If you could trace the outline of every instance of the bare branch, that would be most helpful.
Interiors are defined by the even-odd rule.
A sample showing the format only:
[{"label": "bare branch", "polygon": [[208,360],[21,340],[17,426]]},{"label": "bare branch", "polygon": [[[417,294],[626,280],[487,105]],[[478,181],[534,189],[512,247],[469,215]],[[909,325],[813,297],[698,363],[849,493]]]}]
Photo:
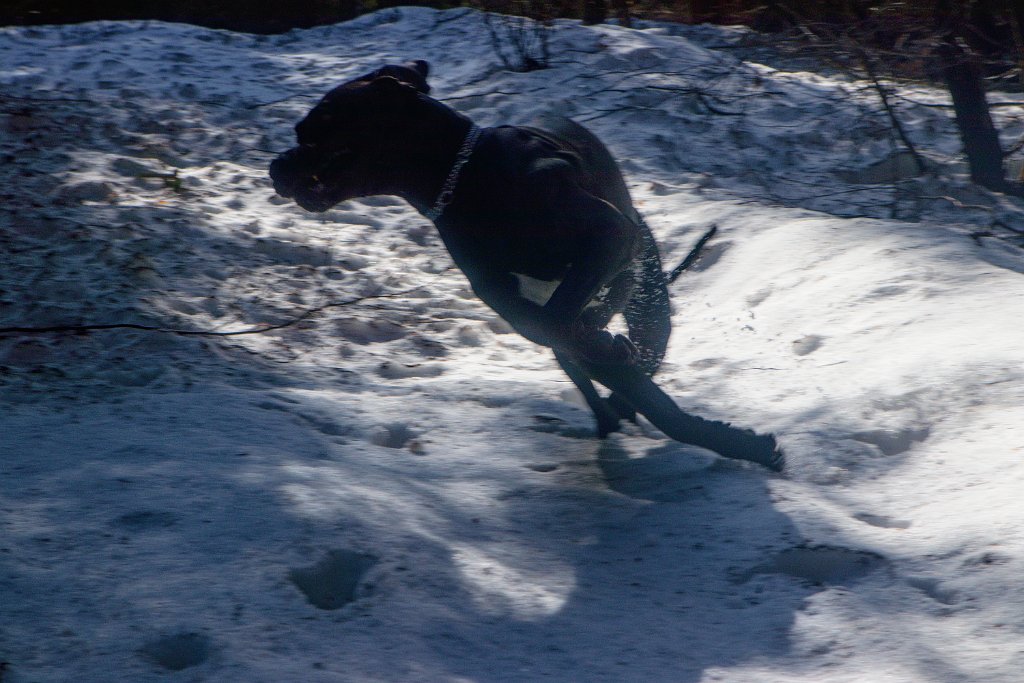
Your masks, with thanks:
[{"label": "bare branch", "polygon": [[[0,336],[53,334],[58,333],[83,334],[94,331],[124,329],[157,332],[182,336],[224,337],[260,334],[293,326],[311,318],[322,311],[332,308],[349,306],[371,300],[394,298],[406,295],[423,288],[419,286],[396,292],[370,294],[342,301],[331,302],[309,309],[290,319],[280,323],[231,331],[193,330],[135,323],[79,324],[44,326],[37,327],[27,326],[0,327]],[[440,272],[447,272],[451,267]]]},{"label": "bare branch", "polygon": [[896,113],[895,109],[890,101],[888,91],[880,81],[877,72],[870,56],[863,49],[857,48],[858,56],[864,69],[875,88],[884,107],[893,129],[913,158],[919,174],[924,174],[926,167],[923,159],[917,151]]}]

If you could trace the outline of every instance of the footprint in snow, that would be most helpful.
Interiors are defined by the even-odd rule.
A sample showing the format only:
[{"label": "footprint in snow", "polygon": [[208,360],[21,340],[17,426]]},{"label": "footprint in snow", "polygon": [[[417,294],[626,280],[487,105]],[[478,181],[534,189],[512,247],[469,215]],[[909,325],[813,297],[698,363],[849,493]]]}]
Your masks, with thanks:
[{"label": "footprint in snow", "polygon": [[421,377],[436,377],[444,373],[445,367],[439,364],[413,364],[409,365],[389,360],[383,362],[378,366],[376,371],[378,375],[386,379],[403,379]]},{"label": "footprint in snow", "polygon": [[805,580],[815,584],[844,585],[862,578],[889,563],[884,557],[871,552],[835,546],[805,546],[801,545],[781,551],[769,560],[742,573],[734,579],[736,583],[744,583],[758,575],[767,574],[782,574]]},{"label": "footprint in snow", "polygon": [[798,356],[806,356],[821,348],[824,341],[823,337],[816,335],[807,335],[792,342],[793,353]]},{"label": "footprint in snow", "polygon": [[370,589],[363,582],[365,575],[377,562],[376,557],[346,550],[331,550],[320,561],[309,567],[292,569],[289,573],[289,579],[303,594],[311,605],[324,610],[336,610],[354,601],[360,596],[361,591]]},{"label": "footprint in snow", "polygon": [[209,657],[212,650],[212,643],[209,637],[199,633],[189,632],[184,632],[156,639],[145,644],[138,650],[138,654],[142,657],[169,671],[180,671],[204,663]]},{"label": "footprint in snow", "polygon": [[914,588],[918,589],[931,599],[943,605],[950,606],[957,604],[960,601],[959,592],[948,586],[938,579],[927,577],[911,577],[907,579],[907,583]]},{"label": "footprint in snow", "polygon": [[930,435],[930,428],[926,426],[919,429],[902,429],[898,430],[882,429],[865,431],[852,434],[850,439],[875,446],[886,456],[898,455],[909,450],[917,443],[925,441]]},{"label": "footprint in snow", "polygon": [[254,244],[254,250],[268,257],[276,263],[291,265],[297,265],[326,266],[332,263],[332,254],[327,248],[292,242],[267,238],[258,238]]},{"label": "footprint in snow", "polygon": [[385,320],[373,318],[361,318],[353,317],[339,319],[334,323],[335,331],[341,337],[356,344],[363,345],[393,341],[405,337],[408,333],[404,326]]},{"label": "footprint in snow", "polygon": [[912,526],[912,522],[877,514],[863,512],[852,515],[856,519],[874,527],[896,529],[907,529]]},{"label": "footprint in snow", "polygon": [[412,443],[420,434],[412,429],[404,423],[397,422],[376,427],[370,434],[369,439],[371,443],[378,446],[395,449],[401,449]]},{"label": "footprint in snow", "polygon": [[161,528],[166,528],[174,525],[179,518],[171,512],[161,511],[143,510],[124,514],[115,519],[113,523],[130,531],[144,531]]}]

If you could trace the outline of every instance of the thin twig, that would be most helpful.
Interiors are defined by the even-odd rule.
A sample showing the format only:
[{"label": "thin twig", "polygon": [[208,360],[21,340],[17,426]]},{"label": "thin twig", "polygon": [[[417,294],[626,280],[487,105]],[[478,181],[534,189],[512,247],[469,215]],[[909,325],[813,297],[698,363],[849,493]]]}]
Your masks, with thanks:
[{"label": "thin twig", "polygon": [[871,57],[863,50],[857,49],[858,56],[867,75],[872,82],[895,132],[911,155],[919,174],[924,174],[926,170],[925,162],[910,139],[899,118],[889,98],[889,93],[880,80]]},{"label": "thin twig", "polygon": [[[370,294],[343,301],[331,302],[303,311],[300,315],[281,323],[231,331],[191,330],[133,323],[84,324],[76,325],[59,325],[35,327],[26,326],[0,327],[0,335],[32,335],[58,333],[82,334],[94,331],[120,329],[126,329],[156,332],[185,336],[225,337],[258,334],[285,328],[295,325],[327,309],[352,305],[369,300],[399,297],[422,288],[418,286],[397,292]],[[446,268],[442,273],[451,268]]]},{"label": "thin twig", "polygon": [[245,105],[245,109],[256,109],[264,107],[271,106],[292,100],[301,98],[304,99],[309,99],[311,98],[307,95],[301,93],[293,95],[278,99],[266,102],[259,102]]}]

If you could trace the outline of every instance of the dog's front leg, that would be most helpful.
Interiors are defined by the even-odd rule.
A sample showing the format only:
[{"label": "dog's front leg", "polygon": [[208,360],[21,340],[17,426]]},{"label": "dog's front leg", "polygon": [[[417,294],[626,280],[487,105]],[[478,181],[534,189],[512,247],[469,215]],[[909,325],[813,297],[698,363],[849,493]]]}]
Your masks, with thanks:
[{"label": "dog's front leg", "polygon": [[468,278],[475,293],[523,336],[538,344],[549,347],[569,358],[579,357],[590,362],[632,362],[634,351],[632,344],[624,337],[612,335],[604,329],[610,316],[583,315],[588,306],[603,288],[622,289],[612,285],[621,274],[631,268],[641,246],[641,230],[610,204],[576,188],[552,208],[549,202],[543,205],[544,227],[537,231],[549,244],[538,244],[538,248],[552,248],[565,255],[564,270],[554,290],[546,301],[527,298],[515,273],[496,268],[489,261],[477,258],[453,240],[446,240],[450,251]]},{"label": "dog's front leg", "polygon": [[503,319],[511,325],[515,331],[532,342],[546,347],[555,348],[558,340],[551,333],[553,326],[549,320],[543,306],[527,299],[522,296],[517,279],[510,273],[495,272],[486,268],[471,267],[467,264],[462,267],[469,279],[474,293]]},{"label": "dog's front leg", "polygon": [[604,438],[619,429],[620,415],[606,399],[602,398],[587,372],[572,360],[556,350],[555,356],[560,366],[577,388],[594,414],[597,425],[597,431],[599,438]]},{"label": "dog's front leg", "polygon": [[641,245],[639,228],[608,203],[588,194],[567,202],[566,213],[561,216],[562,225],[556,224],[556,230],[564,231],[566,223],[572,227],[576,245],[566,275],[543,307],[542,322],[548,326],[548,335],[553,341],[551,346],[569,357],[579,357],[591,363],[631,363],[636,361],[637,350],[626,337],[612,334],[588,321],[583,312],[603,288],[608,287],[617,276],[632,265]]}]

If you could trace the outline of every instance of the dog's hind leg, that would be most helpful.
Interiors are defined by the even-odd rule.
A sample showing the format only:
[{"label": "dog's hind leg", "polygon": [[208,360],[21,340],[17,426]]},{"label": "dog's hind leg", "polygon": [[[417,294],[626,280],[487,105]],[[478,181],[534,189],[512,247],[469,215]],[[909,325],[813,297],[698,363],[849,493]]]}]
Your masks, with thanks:
[{"label": "dog's hind leg", "polygon": [[[658,247],[647,225],[637,216],[642,232],[643,248],[634,271],[634,283],[629,300],[622,311],[629,330],[629,337],[639,351],[640,359],[638,366],[646,375],[651,376],[658,370],[665,353],[671,329],[671,309],[667,285],[668,281],[662,269]],[[619,393],[613,392],[605,401],[621,418],[636,422],[636,408]]]},{"label": "dog's hind leg", "polygon": [[623,311],[629,331],[629,338],[636,346],[640,354],[639,366],[649,377],[657,371],[665,354],[671,329],[671,309],[667,279],[664,273],[657,245],[648,227],[641,221],[643,248],[635,270],[635,284],[629,301]]},{"label": "dog's hind leg", "polygon": [[607,400],[601,397],[586,371],[562,353],[555,352],[556,360],[582,394],[596,419],[598,436],[603,439],[609,434],[618,430],[620,417]]},{"label": "dog's hind leg", "polygon": [[673,439],[714,451],[725,457],[751,461],[761,464],[775,471],[783,470],[784,456],[773,436],[757,434],[749,430],[735,427],[727,423],[703,419],[686,413],[646,375],[636,365],[600,365],[581,361],[578,365],[589,376],[624,397],[657,428]]},{"label": "dog's hind leg", "polygon": [[[638,224],[641,230],[642,250],[634,268],[623,272],[611,282],[602,299],[592,303],[581,315],[587,325],[599,329],[604,328],[616,312],[622,310],[629,332],[629,337],[639,352],[638,366],[648,377],[655,373],[664,357],[671,329],[671,309],[666,277],[663,271],[657,244],[645,223],[637,216]],[[598,425],[598,433],[602,437],[618,429],[619,419],[636,422],[636,411],[633,405],[621,395],[613,392],[606,400],[600,396],[586,371],[567,357],[556,353],[559,363],[579,389],[594,412]]]},{"label": "dog's hind leg", "polygon": [[[590,379],[582,369],[576,366],[577,379],[573,374],[566,370],[594,410],[599,426],[598,431],[603,438],[609,431],[617,431],[619,418],[636,423],[636,410],[620,396],[613,394],[604,400],[599,396]],[[582,317],[584,323],[598,329],[605,328],[617,312],[624,310],[635,293],[636,285],[636,273],[633,268],[622,272],[609,285],[604,297],[584,310]],[[616,417],[614,424],[606,417],[609,408]],[[602,422],[611,425],[612,429],[602,429]],[[566,364],[559,360],[564,370]]]}]

